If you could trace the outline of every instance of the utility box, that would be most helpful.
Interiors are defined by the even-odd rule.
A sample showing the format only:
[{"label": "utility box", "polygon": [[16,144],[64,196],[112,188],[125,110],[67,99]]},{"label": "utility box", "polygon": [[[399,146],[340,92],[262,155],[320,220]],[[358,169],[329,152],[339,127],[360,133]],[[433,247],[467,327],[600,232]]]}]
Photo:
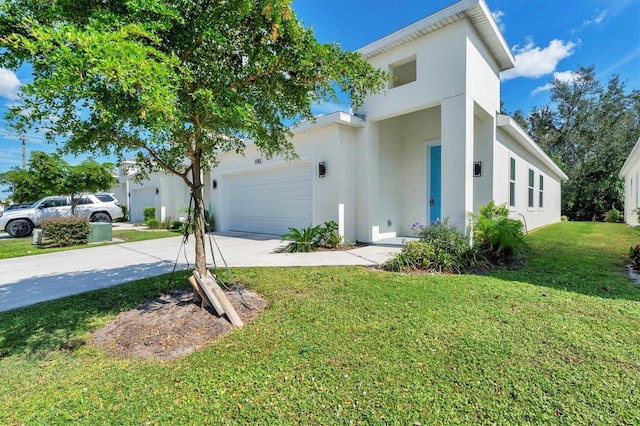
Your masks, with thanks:
[{"label": "utility box", "polygon": [[101,223],[91,223],[91,230],[88,239],[88,243],[94,243],[107,241],[111,241],[113,237],[112,228],[112,223]]},{"label": "utility box", "polygon": [[42,229],[35,229],[33,230],[32,239],[32,245],[41,245],[43,236],[42,235]]}]

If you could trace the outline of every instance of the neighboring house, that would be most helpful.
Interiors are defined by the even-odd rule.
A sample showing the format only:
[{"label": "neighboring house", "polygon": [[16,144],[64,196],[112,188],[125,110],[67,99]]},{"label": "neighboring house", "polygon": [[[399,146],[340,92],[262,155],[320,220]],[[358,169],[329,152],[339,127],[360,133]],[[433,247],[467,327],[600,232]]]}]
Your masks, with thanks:
[{"label": "neighboring house", "polygon": [[640,174],[640,138],[639,138],[619,173],[619,177],[623,179],[625,183],[624,188],[624,218],[626,223],[633,226],[639,225],[640,221],[638,217],[637,211],[640,206],[639,194]]},{"label": "neighboring house", "polygon": [[[224,153],[219,156],[220,164],[205,176],[205,199],[216,220],[216,229],[282,235],[291,227],[299,228],[332,220],[339,224],[339,232],[349,241],[373,242],[386,238],[411,234],[410,227],[417,222],[425,224],[447,217],[463,231],[468,225],[468,214],[491,201],[509,206],[512,217],[522,219],[530,230],[560,220],[561,182],[568,178],[511,118],[500,114],[500,72],[514,67],[514,59],[484,0],[463,0],[366,46],[359,50],[372,65],[388,70],[395,76],[385,93],[369,97],[357,114],[338,112],[294,126],[292,142],[300,158],[292,163],[280,158],[267,160],[260,155],[255,146],[248,145],[244,155]],[[138,190],[126,179],[133,220],[138,220],[133,205],[145,206],[137,197],[148,197],[142,188],[151,188],[146,205],[153,202],[156,187],[162,196],[165,192],[166,176],[156,175]],[[182,200],[176,205],[188,205],[188,189],[180,182]],[[155,206],[169,214],[169,205],[155,197]]]},{"label": "neighboring house", "polygon": [[118,184],[112,189],[117,199],[129,209],[129,221],[134,222],[144,222],[143,212],[145,207],[156,207],[156,219],[161,221],[168,220],[178,220],[182,217],[186,217],[189,203],[189,193],[182,179],[176,176],[162,172],[153,172],[145,182],[136,182],[134,178],[138,171],[135,160],[126,160],[120,164],[118,172]]}]

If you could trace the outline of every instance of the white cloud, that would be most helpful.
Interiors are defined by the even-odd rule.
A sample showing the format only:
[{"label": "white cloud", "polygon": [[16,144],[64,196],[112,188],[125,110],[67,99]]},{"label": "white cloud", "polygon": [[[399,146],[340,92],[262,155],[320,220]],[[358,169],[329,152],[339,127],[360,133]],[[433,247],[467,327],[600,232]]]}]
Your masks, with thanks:
[{"label": "white cloud", "polygon": [[17,99],[18,95],[18,89],[21,84],[20,81],[14,72],[0,67],[0,96],[11,99]]},{"label": "white cloud", "polygon": [[505,14],[502,11],[498,10],[492,12],[493,19],[495,20],[499,28],[502,32],[505,32],[506,28],[504,21],[501,21]]},{"label": "white cloud", "polygon": [[583,22],[583,27],[594,24],[599,24],[603,21],[607,14],[607,9],[603,10],[594,18]]},{"label": "white cloud", "polygon": [[[578,76],[578,74],[571,71],[564,71],[562,72],[555,72],[553,75],[553,80],[558,81],[565,83],[570,83],[574,81]],[[553,82],[551,82],[542,86],[536,87],[531,93],[532,96],[538,93],[550,90],[553,86]]]},{"label": "white cloud", "polygon": [[524,47],[514,46],[513,50],[516,64],[515,68],[505,71],[501,73],[501,79],[506,80],[519,77],[538,78],[553,73],[561,60],[570,56],[574,53],[574,49],[579,43],[575,43],[571,41],[565,41],[553,39],[546,48],[541,48],[535,45],[530,39]]},{"label": "white cloud", "polygon": [[311,109],[314,116],[318,117],[340,111],[351,113],[353,112],[350,106],[346,106],[342,104],[335,103],[329,102],[323,103],[314,103]]}]

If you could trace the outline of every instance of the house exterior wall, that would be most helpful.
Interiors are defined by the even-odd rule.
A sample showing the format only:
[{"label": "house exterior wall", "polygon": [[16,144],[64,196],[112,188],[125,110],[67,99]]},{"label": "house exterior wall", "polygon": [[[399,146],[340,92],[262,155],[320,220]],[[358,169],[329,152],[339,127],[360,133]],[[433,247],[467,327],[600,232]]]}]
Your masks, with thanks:
[{"label": "house exterior wall", "polygon": [[[553,171],[517,144],[506,134],[502,130],[497,130],[495,149],[493,160],[494,164],[493,191],[493,198],[496,204],[509,204],[510,164],[510,158],[514,158],[516,163],[515,196],[515,206],[509,208],[511,218],[523,220],[528,230],[560,221],[561,181]],[[528,207],[529,180],[529,169],[534,170],[534,188],[533,207]],[[543,208],[539,204],[539,178],[542,174],[543,178]]]},{"label": "house exterior wall", "polygon": [[[219,156],[220,164],[209,172],[208,186],[213,189],[213,180],[216,180],[217,188],[211,190],[209,207],[216,220],[218,231],[229,231],[229,220],[226,205],[228,196],[226,188],[226,181],[231,175],[258,171],[276,167],[286,167],[290,164],[309,163],[313,170],[313,224],[319,224],[332,220],[338,223],[345,239],[353,242],[356,238],[355,225],[356,221],[355,188],[357,163],[355,157],[357,130],[348,126],[334,124],[296,134],[291,142],[295,144],[298,159],[290,163],[280,156],[270,159],[263,158],[254,145],[248,145],[243,156],[228,152]],[[324,162],[326,167],[326,177],[318,177],[318,166],[319,162]],[[361,209],[360,214],[364,213]]]},{"label": "house exterior wall", "polygon": [[365,114],[368,121],[376,121],[418,110],[438,103],[443,99],[465,92],[466,78],[466,39],[467,31],[465,22],[457,22],[432,33],[412,41],[393,50],[377,56],[369,60],[371,65],[388,71],[391,64],[416,56],[416,81],[398,87],[392,88],[381,94],[370,96],[359,112]]},{"label": "house exterior wall", "polygon": [[639,138],[628,157],[619,174],[620,178],[624,179],[624,219],[626,223],[632,226],[640,225],[640,218],[638,217],[637,210],[640,205],[640,140]]},{"label": "house exterior wall", "polygon": [[129,222],[144,222],[143,211],[145,207],[156,207],[156,219],[161,221],[168,220],[179,220],[186,217],[190,194],[188,189],[183,180],[177,176],[159,172],[151,173],[148,179],[142,182],[136,182],[135,177],[137,170],[134,162],[124,162],[119,169],[119,183],[114,187],[113,191],[120,202],[129,209]]}]

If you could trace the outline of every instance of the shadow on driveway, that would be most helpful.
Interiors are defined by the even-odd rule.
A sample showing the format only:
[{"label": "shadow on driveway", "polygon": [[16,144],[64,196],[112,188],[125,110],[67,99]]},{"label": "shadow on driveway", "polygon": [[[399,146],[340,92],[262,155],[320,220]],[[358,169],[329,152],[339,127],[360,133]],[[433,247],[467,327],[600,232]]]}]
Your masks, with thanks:
[{"label": "shadow on driveway", "polygon": [[[166,261],[158,261],[158,262],[100,270],[96,270],[45,275],[0,285],[0,312],[80,293],[113,286],[141,279],[169,273],[174,269],[174,262]],[[175,270],[181,270],[189,268],[187,264],[178,263]]]}]

